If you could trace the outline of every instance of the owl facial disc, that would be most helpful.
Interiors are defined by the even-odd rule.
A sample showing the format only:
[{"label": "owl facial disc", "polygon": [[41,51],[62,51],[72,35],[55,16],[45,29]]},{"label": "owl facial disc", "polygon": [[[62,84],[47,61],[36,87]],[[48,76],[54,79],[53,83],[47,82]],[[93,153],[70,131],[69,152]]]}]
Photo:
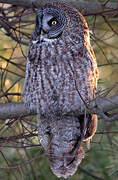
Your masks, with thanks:
[{"label": "owl facial disc", "polygon": [[58,8],[54,7],[53,8],[51,7],[47,7],[45,8],[40,8],[37,12],[36,21],[35,32],[34,32],[37,37],[40,37],[40,42],[51,42],[59,38],[61,34],[62,34],[65,27],[67,23],[67,20],[65,16]]}]

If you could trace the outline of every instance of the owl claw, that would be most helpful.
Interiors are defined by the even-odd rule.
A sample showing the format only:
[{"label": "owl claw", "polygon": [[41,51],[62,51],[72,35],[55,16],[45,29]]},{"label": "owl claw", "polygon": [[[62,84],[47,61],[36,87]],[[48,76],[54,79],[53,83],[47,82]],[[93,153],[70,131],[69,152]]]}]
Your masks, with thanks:
[{"label": "owl claw", "polygon": [[89,138],[86,142],[87,148],[89,151],[90,149],[90,140]]},{"label": "owl claw", "polygon": [[49,129],[49,124],[48,126],[47,121],[43,120],[45,121],[41,121],[41,119],[38,123],[38,136],[40,144],[42,145],[45,150],[47,150],[49,143],[49,134],[48,134],[50,130]]},{"label": "owl claw", "polygon": [[45,150],[47,150],[49,142],[49,140],[47,139],[49,139],[48,135],[40,136],[39,134],[39,141],[41,145],[42,145]]},{"label": "owl claw", "polygon": [[90,142],[92,138],[93,137],[90,137],[82,141],[85,141],[86,143],[87,149],[90,150]]},{"label": "owl claw", "polygon": [[38,43],[39,41],[40,40],[36,40],[32,41],[33,45]]}]

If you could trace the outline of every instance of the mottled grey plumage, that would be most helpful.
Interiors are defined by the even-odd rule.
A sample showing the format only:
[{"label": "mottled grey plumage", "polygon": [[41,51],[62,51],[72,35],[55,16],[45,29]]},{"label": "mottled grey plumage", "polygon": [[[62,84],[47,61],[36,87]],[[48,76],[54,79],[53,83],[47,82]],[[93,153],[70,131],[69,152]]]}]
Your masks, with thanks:
[{"label": "mottled grey plumage", "polygon": [[[90,45],[88,27],[86,22],[82,15],[74,8],[69,5],[63,3],[51,2],[53,3],[48,3],[37,11],[36,26],[31,38],[28,59],[27,57],[26,73],[24,87],[25,103],[31,108],[36,106],[37,110],[40,115],[40,119],[38,127],[39,133],[39,140],[43,147],[47,150],[52,170],[56,176],[66,178],[69,176],[74,174],[78,165],[84,157],[84,151],[82,145],[82,141],[89,141],[96,131],[97,121],[96,115],[87,114],[83,115],[74,115],[74,111],[82,106],[86,108],[90,101],[95,98],[95,94],[97,79],[97,71],[96,60],[92,49]],[[73,114],[69,113],[73,111]]]}]

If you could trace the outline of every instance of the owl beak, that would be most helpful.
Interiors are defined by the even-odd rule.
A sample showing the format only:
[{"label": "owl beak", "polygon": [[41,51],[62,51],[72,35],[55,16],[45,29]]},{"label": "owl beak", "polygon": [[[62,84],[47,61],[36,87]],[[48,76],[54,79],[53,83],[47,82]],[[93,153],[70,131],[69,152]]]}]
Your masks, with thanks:
[{"label": "owl beak", "polygon": [[43,35],[45,34],[45,32],[42,28],[40,34]]}]

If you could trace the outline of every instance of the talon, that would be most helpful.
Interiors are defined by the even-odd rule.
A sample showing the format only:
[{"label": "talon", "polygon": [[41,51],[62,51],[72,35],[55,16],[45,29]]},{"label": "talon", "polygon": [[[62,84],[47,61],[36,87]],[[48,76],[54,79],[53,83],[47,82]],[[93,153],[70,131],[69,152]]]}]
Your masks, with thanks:
[{"label": "talon", "polygon": [[90,140],[89,138],[86,142],[87,148],[89,151],[90,149]]}]

